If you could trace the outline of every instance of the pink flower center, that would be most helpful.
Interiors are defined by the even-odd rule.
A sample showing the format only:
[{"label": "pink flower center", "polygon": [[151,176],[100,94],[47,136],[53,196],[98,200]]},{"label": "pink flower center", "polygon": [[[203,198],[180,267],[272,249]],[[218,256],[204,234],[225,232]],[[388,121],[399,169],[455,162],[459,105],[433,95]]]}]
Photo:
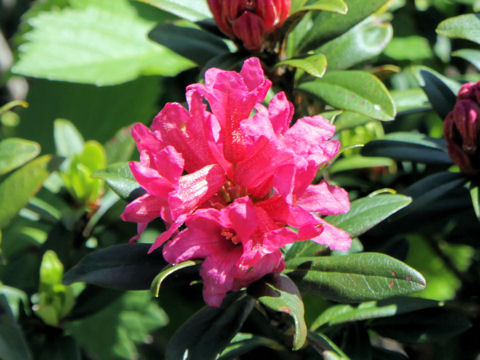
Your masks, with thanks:
[{"label": "pink flower center", "polygon": [[226,204],[229,204],[235,200],[235,199],[243,197],[248,195],[248,191],[247,190],[244,186],[238,185],[229,180],[227,180],[225,184],[220,191],[220,195],[224,200]]},{"label": "pink flower center", "polygon": [[234,245],[238,245],[240,242],[234,230],[232,229],[222,229],[220,235],[225,239],[232,242]]}]

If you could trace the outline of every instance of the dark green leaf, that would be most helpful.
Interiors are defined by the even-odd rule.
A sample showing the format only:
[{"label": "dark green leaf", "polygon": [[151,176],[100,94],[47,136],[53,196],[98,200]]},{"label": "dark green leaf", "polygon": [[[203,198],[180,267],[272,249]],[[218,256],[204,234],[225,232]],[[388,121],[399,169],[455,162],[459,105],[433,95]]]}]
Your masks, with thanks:
[{"label": "dark green leaf", "polygon": [[221,308],[205,307],[190,318],[173,336],[167,346],[165,356],[167,360],[214,360],[227,347],[231,340],[241,327],[254,306],[254,299],[243,294],[236,299],[227,296]]},{"label": "dark green leaf", "polygon": [[425,163],[430,164],[453,164],[446,150],[445,140],[432,138],[420,133],[402,132],[397,133],[391,133],[385,136],[381,139],[371,141],[362,148],[361,153],[365,156],[382,156],[401,161],[408,161]]},{"label": "dark green leaf", "polygon": [[2,205],[0,208],[0,228],[5,228],[16,215],[40,189],[45,180],[48,178],[51,172],[57,169],[61,161],[59,158],[50,155],[46,155],[32,161],[7,177],[4,181],[0,183],[0,199],[2,199]]},{"label": "dark green leaf", "polygon": [[326,57],[322,54],[313,55],[302,59],[290,59],[279,62],[274,66],[286,65],[300,69],[315,77],[321,78],[325,73],[327,65]]},{"label": "dark green leaf", "polygon": [[308,342],[318,353],[322,355],[325,360],[350,360],[350,358],[330,339],[325,335],[321,333],[317,333],[310,331],[308,335]]},{"label": "dark green leaf", "polygon": [[40,360],[81,360],[82,358],[80,349],[78,345],[74,339],[70,336],[58,336],[45,343],[38,358]]},{"label": "dark green leaf", "polygon": [[0,356],[2,360],[16,360],[23,359],[27,360],[32,359],[31,355],[26,343],[19,325],[17,324],[4,295],[0,294]]},{"label": "dark green leaf", "polygon": [[177,0],[137,0],[148,4],[156,7],[160,9],[171,13],[182,18],[192,21],[198,21],[213,17],[209,9],[206,1]]},{"label": "dark green leaf", "polygon": [[22,139],[16,138],[7,138],[7,139],[0,141],[0,176],[24,164],[37,156],[40,152],[40,145],[34,142]]},{"label": "dark green leaf", "polygon": [[172,24],[160,24],[155,27],[148,35],[150,39],[170,49],[176,53],[190,60],[199,65],[205,65],[208,61],[217,56],[224,54],[229,51],[225,43],[218,37],[207,32],[195,28],[176,26]]},{"label": "dark green leaf", "polygon": [[188,260],[183,262],[176,265],[169,265],[156,276],[152,282],[151,287],[151,291],[154,297],[158,297],[160,290],[162,284],[166,277],[179,270],[189,267],[196,266],[201,262],[192,260]]},{"label": "dark green leaf", "polygon": [[453,38],[459,38],[469,40],[474,42],[480,44],[480,14],[465,14],[459,16],[453,17],[445,20],[439,24],[436,30],[438,34],[448,37]]},{"label": "dark green leaf", "polygon": [[74,154],[78,154],[82,152],[84,148],[85,144],[84,140],[82,136],[74,125],[70,121],[62,119],[58,119],[54,121],[54,138],[56,150],[58,155],[68,158],[72,158]]},{"label": "dark green leaf", "polygon": [[370,339],[367,329],[362,325],[355,323],[348,325],[343,328],[343,342],[342,350],[353,360],[372,360],[372,354],[371,350]]},{"label": "dark green leaf", "polygon": [[402,353],[384,348],[373,346],[372,349],[372,355],[374,360],[408,360],[409,358],[405,355]]},{"label": "dark green leaf", "polygon": [[286,350],[282,345],[275,341],[266,337],[258,336],[251,334],[241,333],[237,333],[230,343],[220,355],[219,360],[225,360],[238,359],[239,356],[249,352],[259,347],[266,347],[275,350],[279,351]]},{"label": "dark green leaf", "polygon": [[119,298],[124,292],[120,290],[100,287],[94,285],[88,284],[75,301],[75,305],[68,317],[69,320],[74,320],[90,316],[100,311],[111,304]]},{"label": "dark green leaf", "polygon": [[385,85],[372,74],[362,71],[333,71],[327,73],[323,78],[300,84],[298,89],[323,101],[334,107],[359,113],[376,119],[385,121],[392,120],[395,116],[395,106],[391,97]]},{"label": "dark green leaf", "polygon": [[317,292],[328,299],[341,302],[357,302],[371,300],[379,300],[400,295],[404,295],[424,289],[425,285],[425,280],[422,275],[401,261],[379,253],[363,253],[344,256],[307,257],[299,257],[287,260],[286,273],[306,289]]},{"label": "dark green leaf", "polygon": [[293,342],[293,350],[299,350],[305,344],[307,337],[307,329],[304,317],[304,305],[299,291],[295,284],[286,276],[279,274],[272,274],[253,284],[248,288],[248,292],[255,297],[265,306],[275,311],[284,313],[288,315],[293,319],[295,328]]},{"label": "dark green leaf", "polygon": [[159,272],[167,265],[160,251],[147,254],[151,244],[130,244],[116,245],[100,250],[94,252],[88,255],[66,273],[63,280],[64,284],[70,284],[76,282],[85,282],[101,286],[129,290],[138,290],[149,289],[152,281]]},{"label": "dark green leaf", "polygon": [[93,176],[103,179],[119,196],[128,201],[130,201],[144,193],[144,191],[138,184],[133,176],[127,163],[119,163],[108,166],[105,170],[100,170],[94,173]]}]

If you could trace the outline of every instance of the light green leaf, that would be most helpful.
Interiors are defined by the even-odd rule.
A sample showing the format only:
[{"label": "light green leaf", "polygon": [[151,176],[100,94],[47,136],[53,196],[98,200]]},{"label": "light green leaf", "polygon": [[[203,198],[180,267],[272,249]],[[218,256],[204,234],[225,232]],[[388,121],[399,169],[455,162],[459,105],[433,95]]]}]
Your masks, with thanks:
[{"label": "light green leaf", "polygon": [[452,53],[452,56],[454,56],[462,58],[468,61],[473,64],[476,68],[480,70],[480,51],[475,49],[462,49],[456,51]]},{"label": "light green leaf", "polygon": [[335,173],[339,172],[352,170],[357,169],[362,169],[376,167],[390,167],[396,164],[390,159],[386,157],[367,157],[358,155],[348,156],[349,157],[342,158],[336,161],[328,168],[329,173]]},{"label": "light green leaf", "polygon": [[43,183],[48,177],[50,173],[58,168],[60,162],[59,159],[50,155],[46,155],[32,161],[7,177],[4,181],[0,183],[0,198],[3,204],[0,208],[0,228],[5,228],[16,215],[21,208],[25,206],[28,202],[40,189]]},{"label": "light green leaf", "polygon": [[480,44],[480,14],[464,14],[447,19],[441,22],[437,27],[436,32],[441,35],[452,38],[459,38],[469,40],[474,42]]},{"label": "light green leaf", "polygon": [[17,324],[4,295],[0,294],[0,352],[2,360],[16,360],[23,359],[28,360],[32,359],[30,352],[19,325]]},{"label": "light green leaf", "polygon": [[470,187],[470,194],[472,201],[472,205],[476,216],[480,221],[480,195],[479,186],[473,183]]},{"label": "light green leaf", "polygon": [[25,108],[28,107],[28,103],[24,101],[19,100],[15,100],[7,103],[4,105],[0,107],[0,116],[9,111],[13,108],[17,106],[21,106]]},{"label": "light green leaf", "polygon": [[64,269],[62,264],[53,250],[47,250],[43,256],[42,261],[40,268],[40,291],[45,290],[54,286],[62,282],[63,272]]},{"label": "light green leaf", "polygon": [[309,0],[311,1],[293,2],[290,11],[290,15],[298,12],[307,11],[315,11],[320,10],[338,13],[341,14],[346,14],[348,10],[346,3],[342,0]]},{"label": "light green leaf", "polygon": [[[30,20],[33,29],[24,36],[29,40],[21,45],[19,59],[12,69],[14,73],[23,75],[57,80],[104,85],[116,84],[135,79],[141,75],[149,75],[154,74],[168,76],[174,75],[193,66],[192,62],[147,39],[146,35],[154,23],[139,16],[132,16],[108,10],[101,7],[91,6],[80,9],[65,9],[55,12],[42,12]],[[111,1],[113,9],[118,1],[124,3],[124,0]]]},{"label": "light green leaf", "polygon": [[105,180],[108,185],[121,197],[129,201],[136,197],[143,192],[138,183],[137,183],[130,170],[128,163],[118,163],[108,166],[106,169],[100,170],[94,173],[93,176]]},{"label": "light green leaf", "polygon": [[137,0],[148,4],[158,8],[165,11],[169,12],[182,18],[192,21],[197,21],[202,20],[213,17],[210,11],[206,1],[177,0]]},{"label": "light green leaf", "polygon": [[121,162],[125,162],[131,159],[133,153],[135,148],[136,144],[131,134],[131,126],[127,126],[118,130],[112,138],[108,142],[103,145],[105,149],[107,158],[107,163],[110,164]]},{"label": "light green leaf", "polygon": [[377,78],[373,75],[362,71],[333,71],[326,74],[323,78],[300,84],[298,89],[323,101],[334,107],[355,112],[380,120],[388,121],[393,119],[396,113],[394,102],[384,84]]},{"label": "light green leaf", "polygon": [[[433,52],[429,44],[428,39],[420,36],[409,36],[407,37],[395,37],[386,48],[384,54],[398,61],[405,61],[403,60],[415,61],[433,58]],[[416,51],[412,51],[413,48]]]},{"label": "light green leaf", "polygon": [[411,88],[413,89],[399,90],[394,90],[390,92],[391,95],[395,103],[398,115],[405,114],[427,110],[431,108],[427,97],[424,92],[419,88]]},{"label": "light green leaf", "polygon": [[78,130],[70,121],[62,119],[58,119],[54,121],[54,138],[56,150],[58,155],[63,156],[67,158],[71,158],[74,154],[81,153],[85,145],[84,139]]},{"label": "light green leaf", "polygon": [[358,126],[363,125],[369,122],[374,121],[371,117],[350,111],[339,111],[339,113],[335,119],[334,123],[336,127],[336,131],[339,132],[343,130],[354,128]]},{"label": "light green leaf", "polygon": [[288,260],[285,272],[301,286],[318,293],[328,299],[340,302],[356,302],[372,300],[378,300],[419,291],[425,288],[425,280],[421,274],[401,261],[380,253],[363,253],[344,256],[307,257],[299,257]]},{"label": "light green leaf", "polygon": [[0,175],[6,174],[8,172],[26,163],[37,156],[40,152],[40,145],[34,142],[22,139],[16,138],[7,138],[7,139],[0,141]]},{"label": "light green leaf", "polygon": [[151,291],[153,296],[158,297],[159,295],[160,289],[163,282],[168,276],[175,272],[185,268],[195,266],[201,262],[192,260],[188,260],[180,263],[176,265],[169,265],[156,276],[152,282]]},{"label": "light green leaf", "polygon": [[301,69],[302,70],[313,76],[320,78],[324,75],[327,67],[327,63],[326,58],[323,54],[314,55],[301,59],[290,59],[279,62],[274,66],[285,65]]}]

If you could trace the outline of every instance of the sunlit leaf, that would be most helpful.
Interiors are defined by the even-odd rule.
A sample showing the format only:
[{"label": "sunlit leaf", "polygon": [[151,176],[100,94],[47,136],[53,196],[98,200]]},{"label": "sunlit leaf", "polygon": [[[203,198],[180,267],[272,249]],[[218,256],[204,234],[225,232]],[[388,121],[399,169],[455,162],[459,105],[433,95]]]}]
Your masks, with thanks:
[{"label": "sunlit leaf", "polygon": [[40,145],[34,142],[22,139],[16,138],[7,138],[7,139],[0,141],[0,176],[26,163],[35,157],[40,153]]}]

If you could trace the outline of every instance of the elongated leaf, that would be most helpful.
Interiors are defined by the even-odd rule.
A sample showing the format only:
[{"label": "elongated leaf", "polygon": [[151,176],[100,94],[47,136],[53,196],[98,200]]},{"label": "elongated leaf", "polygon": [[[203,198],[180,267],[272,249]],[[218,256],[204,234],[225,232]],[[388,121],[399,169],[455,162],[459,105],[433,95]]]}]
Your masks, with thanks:
[{"label": "elongated leaf", "polygon": [[293,342],[293,350],[298,350],[305,344],[307,337],[307,329],[304,318],[304,305],[299,291],[295,284],[286,276],[278,274],[272,274],[260,281],[255,283],[249,287],[248,292],[254,296],[265,306],[275,311],[286,313],[293,319],[295,328]]},{"label": "elongated leaf", "polygon": [[321,78],[325,73],[327,65],[326,57],[322,54],[313,55],[302,59],[290,59],[279,62],[275,66],[285,65],[301,69],[311,75],[316,77]]},{"label": "elongated leaf", "polygon": [[[395,37],[389,44],[385,50],[384,54],[389,57],[394,59],[397,61],[403,61],[407,60],[412,62],[422,60],[433,58],[433,52],[430,46],[429,42],[427,38],[421,36],[413,35],[414,36],[399,37]],[[411,49],[415,49],[415,51],[411,51]]]},{"label": "elongated leaf", "polygon": [[54,121],[54,138],[56,150],[58,155],[63,156],[67,158],[71,158],[74,154],[78,154],[82,152],[84,148],[85,144],[83,137],[78,130],[70,121],[62,119],[58,119]]},{"label": "elongated leaf", "polygon": [[344,130],[353,128],[362,125],[375,120],[370,117],[355,112],[349,111],[335,111],[339,113],[336,116],[334,124],[335,124],[337,133]]},{"label": "elongated leaf", "polygon": [[480,44],[480,14],[465,14],[459,16],[453,17],[445,20],[439,24],[436,30],[438,34],[448,37],[453,38],[459,38],[469,40],[474,42]]},{"label": "elongated leaf", "polygon": [[179,17],[192,21],[197,21],[202,20],[213,17],[209,9],[206,1],[177,0],[137,0],[148,4],[156,7],[160,9],[171,13]]},{"label": "elongated leaf", "polygon": [[130,201],[145,192],[140,187],[133,176],[127,163],[118,163],[108,166],[106,169],[97,171],[93,175],[93,177],[97,177],[105,180],[108,185],[122,198],[128,201]]},{"label": "elongated leaf", "polygon": [[470,187],[470,194],[472,201],[472,205],[476,216],[479,220],[480,222],[480,195],[479,186],[473,183]]},{"label": "elongated leaf", "polygon": [[346,3],[342,0],[312,0],[310,1],[303,1],[303,4],[298,6],[294,6],[295,2],[293,2],[292,7],[290,13],[293,14],[298,12],[318,10],[327,11],[333,12],[341,14],[346,14],[348,10]]},{"label": "elongated leaf", "polygon": [[398,115],[405,114],[427,110],[431,108],[431,106],[428,101],[428,99],[423,90],[417,88],[412,89],[400,90],[394,90],[390,92],[393,99],[395,103]]},{"label": "elongated leaf", "polygon": [[372,300],[379,300],[400,295],[403,295],[422,290],[426,284],[422,275],[404,263],[386,255],[378,253],[363,253],[344,256],[304,257],[293,258],[287,261],[286,273],[295,280],[297,280],[297,284],[316,292],[328,299],[341,302],[356,302]]},{"label": "elongated leaf", "polygon": [[223,360],[238,359],[238,356],[242,355],[250,351],[259,347],[266,347],[275,350],[285,351],[286,349],[280,344],[274,340],[264,337],[251,334],[243,333],[237,333],[230,343],[221,354],[218,360]]},{"label": "elongated leaf", "polygon": [[360,169],[376,167],[389,167],[395,164],[391,159],[384,157],[374,157],[354,156],[350,156],[345,158],[335,161],[335,163],[328,168],[330,173],[334,173],[356,169]]},{"label": "elongated leaf", "polygon": [[344,34],[326,43],[315,51],[324,54],[327,58],[329,66],[329,70],[339,70],[346,69],[380,54],[385,48],[392,38],[393,34],[392,26],[388,23],[383,23],[376,19],[369,19],[357,25]]},{"label": "elongated leaf", "polygon": [[28,107],[28,103],[24,101],[18,100],[14,100],[16,101],[11,101],[0,107],[0,115],[1,115],[17,106],[21,106],[25,108]]},{"label": "elongated leaf", "polygon": [[224,42],[218,37],[207,32],[189,27],[176,26],[172,24],[159,24],[148,35],[150,39],[170,49],[176,53],[190,60],[199,65],[205,65],[208,61],[217,56],[224,54],[228,52],[228,48]]},{"label": "elongated leaf", "polygon": [[28,360],[32,359],[29,349],[18,324],[17,324],[4,295],[0,293],[0,352],[2,360],[16,360],[23,359]]},{"label": "elongated leaf", "polygon": [[0,228],[5,228],[16,215],[40,189],[42,185],[52,171],[58,169],[61,159],[50,155],[46,155],[32,161],[7,177],[4,181],[0,183],[0,199],[2,199],[2,205],[0,208]]},{"label": "elongated leaf", "polygon": [[54,12],[43,12],[29,20],[33,28],[26,36],[29,40],[20,47],[20,58],[11,71],[22,75],[67,81],[100,85],[116,84],[135,79],[141,75],[157,74],[171,76],[195,65],[192,62],[149,40],[146,35],[154,23],[139,16],[132,5],[130,14],[114,11],[119,1],[125,4],[124,0],[111,1],[112,10],[105,7],[90,6],[82,9],[66,9]]},{"label": "elongated leaf", "polygon": [[[352,238],[360,235],[411,203],[411,198],[403,195],[393,194],[386,194],[358,199],[352,202],[350,211],[344,214],[326,217],[326,220],[333,225],[342,229],[348,232]],[[297,242],[290,248],[286,255],[288,259],[301,256],[309,256],[314,255],[322,248],[318,244],[312,241],[305,242]]]},{"label": "elongated leaf", "polygon": [[331,307],[322,313],[311,325],[311,331],[323,326],[330,326],[335,324],[379,318],[389,317],[428,308],[437,307],[441,305],[439,302],[428,299],[405,297],[396,298],[362,303],[355,307],[348,305],[339,305]]},{"label": "elongated leaf", "polygon": [[34,142],[22,139],[16,138],[7,138],[7,139],[0,141],[0,176],[24,164],[32,159],[37,156],[40,152],[40,145]]},{"label": "elongated leaf", "polygon": [[480,69],[480,52],[479,50],[471,49],[462,49],[452,53],[452,56],[460,57],[468,61],[474,65],[477,69]]},{"label": "elongated leaf", "polygon": [[199,261],[188,260],[183,262],[176,265],[169,265],[156,276],[152,282],[151,287],[151,291],[154,297],[159,297],[160,288],[165,278],[175,272],[185,268],[195,266],[199,264]]},{"label": "elongated leaf", "polygon": [[446,150],[445,140],[431,138],[419,133],[412,133],[400,132],[398,133],[392,133],[387,135],[381,139],[371,141],[364,146],[361,151],[363,156],[382,156],[401,161],[407,161],[420,162],[430,164],[453,164]]},{"label": "elongated leaf", "polygon": [[316,333],[311,330],[308,335],[308,339],[309,343],[316,351],[322,355],[325,360],[350,360],[350,358],[330,339],[325,335],[320,333]]},{"label": "elongated leaf", "polygon": [[385,121],[392,120],[395,116],[395,106],[391,97],[387,89],[382,82],[378,80],[375,76],[363,71],[333,71],[326,74],[323,78],[301,84],[298,89],[320,99],[334,107],[359,113],[376,119]]},{"label": "elongated leaf", "polygon": [[167,265],[160,251],[147,254],[151,244],[127,244],[117,245],[93,252],[85,257],[64,275],[63,284],[71,284],[75,282],[85,282],[101,286],[129,290],[143,290],[150,289],[151,283],[157,274]]},{"label": "elongated leaf", "polygon": [[238,332],[254,306],[254,300],[246,295],[242,295],[237,299],[227,298],[224,302],[221,308],[205,307],[190,318],[173,336],[168,343],[165,356],[167,360],[214,360],[230,342],[234,335]]}]

